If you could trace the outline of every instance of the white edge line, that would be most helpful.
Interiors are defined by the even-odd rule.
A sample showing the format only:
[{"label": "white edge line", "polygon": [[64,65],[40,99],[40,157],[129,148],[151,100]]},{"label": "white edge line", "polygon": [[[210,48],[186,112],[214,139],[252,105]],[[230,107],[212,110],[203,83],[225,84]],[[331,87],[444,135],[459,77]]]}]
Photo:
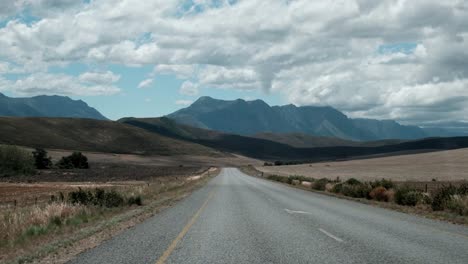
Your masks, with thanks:
[{"label": "white edge line", "polygon": [[344,242],[343,240],[337,237],[332,234],[321,228],[317,229],[329,237],[339,242]]}]

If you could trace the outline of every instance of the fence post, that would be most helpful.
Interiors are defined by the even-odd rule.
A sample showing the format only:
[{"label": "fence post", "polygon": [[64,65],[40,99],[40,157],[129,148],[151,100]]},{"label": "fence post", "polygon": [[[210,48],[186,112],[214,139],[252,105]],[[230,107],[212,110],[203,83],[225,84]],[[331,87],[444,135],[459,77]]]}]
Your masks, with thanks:
[{"label": "fence post", "polygon": [[426,182],[425,187],[425,193],[429,192],[428,191],[428,184]]}]

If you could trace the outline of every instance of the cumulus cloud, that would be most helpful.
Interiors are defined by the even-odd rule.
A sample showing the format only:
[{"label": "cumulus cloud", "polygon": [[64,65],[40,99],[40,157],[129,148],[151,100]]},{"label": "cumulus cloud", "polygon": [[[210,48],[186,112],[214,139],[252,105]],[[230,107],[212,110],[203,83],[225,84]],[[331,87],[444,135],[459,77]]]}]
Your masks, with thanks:
[{"label": "cumulus cloud", "polygon": [[[197,95],[198,85],[226,89],[262,89],[266,92],[281,93],[288,102],[300,105],[331,105],[353,116],[409,120],[445,119],[458,120],[462,111],[468,111],[468,99],[460,94],[468,79],[468,2],[458,0],[437,1],[433,0],[388,0],[312,1],[306,0],[284,1],[280,0],[194,1],[191,6],[184,1],[147,0],[122,0],[117,4],[112,0],[96,0],[88,3],[80,1],[27,0],[23,1],[6,1],[0,5],[0,17],[12,17],[28,4],[41,17],[30,24],[19,19],[8,21],[0,31],[0,59],[19,65],[27,72],[73,62],[108,63],[136,66],[152,65],[156,74],[175,74],[179,79],[191,80],[184,89],[180,88],[182,94]],[[401,100],[406,96],[414,96],[410,101]],[[443,107],[446,103],[456,107]]]},{"label": "cumulus cloud", "polygon": [[138,88],[146,88],[152,85],[154,80],[150,78],[148,79],[146,79],[142,81],[138,84]]},{"label": "cumulus cloud", "polygon": [[193,83],[189,81],[185,81],[181,86],[179,90],[179,93],[183,95],[194,96],[198,94],[199,92],[198,88],[198,84]]}]

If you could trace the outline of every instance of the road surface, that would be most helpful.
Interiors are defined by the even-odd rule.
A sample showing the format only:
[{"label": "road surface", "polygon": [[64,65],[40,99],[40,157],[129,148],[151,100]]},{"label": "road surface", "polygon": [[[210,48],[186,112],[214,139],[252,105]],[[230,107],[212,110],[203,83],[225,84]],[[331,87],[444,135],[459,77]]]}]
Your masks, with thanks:
[{"label": "road surface", "polygon": [[97,247],[79,255],[71,263],[79,264],[96,263],[233,263],[462,263],[468,263],[468,228],[440,222],[296,189],[276,183],[248,176],[235,169],[224,169],[220,175],[179,203],[142,223],[120,234]]}]

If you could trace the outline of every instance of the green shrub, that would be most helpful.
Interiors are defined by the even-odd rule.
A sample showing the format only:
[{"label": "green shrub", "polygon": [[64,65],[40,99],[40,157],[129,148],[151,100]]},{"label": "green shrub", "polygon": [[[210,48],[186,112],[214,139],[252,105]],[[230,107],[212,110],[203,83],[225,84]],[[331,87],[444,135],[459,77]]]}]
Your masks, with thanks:
[{"label": "green shrub", "polygon": [[445,186],[437,190],[432,200],[432,202],[431,206],[434,211],[440,211],[445,209],[452,199],[452,196],[457,194],[459,190],[456,187],[452,186]]},{"label": "green shrub", "polygon": [[31,174],[35,173],[35,169],[34,160],[32,154],[20,148],[13,146],[0,146],[0,176],[6,176],[22,174]]},{"label": "green shrub", "polygon": [[465,196],[455,195],[451,200],[447,202],[447,209],[451,210],[451,211],[456,213],[462,216],[468,216],[468,196]]},{"label": "green shrub", "polygon": [[312,189],[323,191],[325,191],[326,187],[326,185],[329,181],[327,180],[329,179],[324,178],[320,179],[316,181],[312,184]]},{"label": "green shrub", "polygon": [[383,178],[384,179],[378,180],[376,180],[370,183],[373,188],[379,187],[383,187],[388,190],[389,189],[395,188],[395,184],[390,180],[387,180]]},{"label": "green shrub", "polygon": [[52,162],[50,157],[47,156],[47,152],[44,149],[38,148],[36,150],[32,152],[35,161],[35,165],[36,169],[48,169],[52,166]]},{"label": "green shrub", "polygon": [[334,185],[331,191],[334,193],[341,193],[343,188],[343,184],[342,183],[338,183]]},{"label": "green shrub", "polygon": [[129,206],[135,205],[140,206],[142,205],[142,200],[141,196],[132,197],[134,196],[131,197],[127,199],[129,200],[127,202]]},{"label": "green shrub", "polygon": [[286,183],[289,183],[289,177],[287,177],[276,175],[270,175],[266,178],[270,180]]},{"label": "green shrub", "polygon": [[115,191],[106,192],[105,190],[98,188],[95,189],[94,194],[90,191],[85,191],[80,188],[79,187],[78,191],[69,192],[68,201],[73,204],[91,205],[109,207],[107,208],[118,207],[124,205],[125,200],[123,196]]},{"label": "green shrub", "polygon": [[73,191],[68,194],[68,201],[73,204],[78,204],[87,205],[91,203],[94,199],[93,194],[89,191],[85,191],[80,188],[79,187],[78,191]]},{"label": "green shrub", "polygon": [[113,190],[109,192],[106,192],[104,195],[104,206],[109,208],[122,206],[124,203],[124,199],[120,194]]},{"label": "green shrub", "polygon": [[75,169],[73,168],[80,169],[88,169],[89,167],[88,160],[86,156],[85,156],[80,152],[75,152],[71,155],[66,157],[62,157],[56,165],[61,169]]},{"label": "green shrub", "polygon": [[357,198],[365,198],[370,199],[370,192],[372,191],[372,187],[370,185],[360,183],[362,184],[344,184],[342,187],[341,193],[346,196]]},{"label": "green shrub", "polygon": [[345,182],[346,184],[351,185],[358,185],[362,183],[358,180],[354,178],[351,178],[346,181]]},{"label": "green shrub", "polygon": [[395,201],[397,204],[409,206],[414,206],[423,200],[423,196],[422,192],[412,189],[405,187],[403,187],[396,190],[395,195]]},{"label": "green shrub", "polygon": [[458,187],[457,192],[457,194],[462,195],[468,195],[468,183],[463,183]]}]

